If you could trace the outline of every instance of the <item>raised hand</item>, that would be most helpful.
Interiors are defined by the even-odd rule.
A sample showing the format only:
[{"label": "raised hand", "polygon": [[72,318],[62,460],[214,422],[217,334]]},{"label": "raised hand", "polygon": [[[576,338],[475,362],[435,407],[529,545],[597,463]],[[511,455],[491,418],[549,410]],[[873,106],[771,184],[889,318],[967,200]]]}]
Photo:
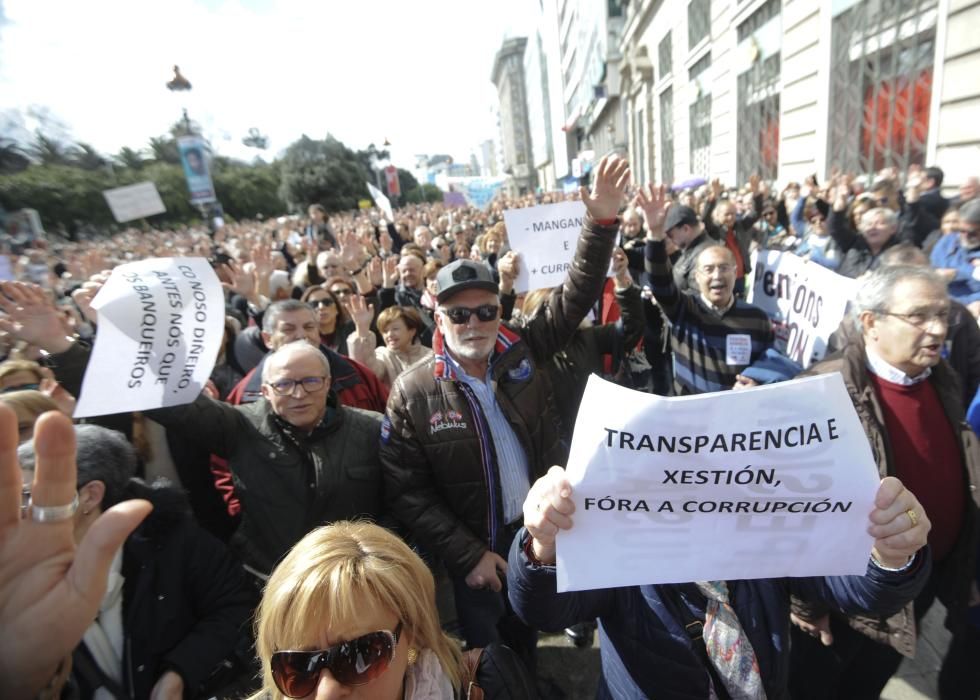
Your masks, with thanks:
[{"label": "raised hand", "polygon": [[593,220],[608,220],[616,218],[621,207],[625,201],[625,194],[630,182],[630,169],[627,161],[614,155],[604,157],[597,166],[593,188],[590,193],[585,187],[580,188],[580,196]]},{"label": "raised hand", "polygon": [[382,251],[389,254],[392,252],[393,241],[387,227],[383,227],[379,235],[379,243]]},{"label": "raised hand", "polygon": [[[75,549],[72,518],[42,523],[21,515],[22,476],[17,457],[18,432],[16,415],[6,405],[0,405],[0,602],[0,697],[13,699],[32,698],[50,681],[60,661],[72,652],[97,613],[106,589],[109,566],[121,544],[153,508],[147,501],[127,501],[116,505],[98,518]],[[34,436],[36,466],[32,492],[33,503],[43,506],[59,506],[71,503],[76,491],[75,433],[70,419],[57,412],[48,412],[37,420]]]},{"label": "raised hand", "polygon": [[398,265],[399,260],[397,256],[390,256],[383,261],[383,276],[382,286],[385,288],[393,288],[396,284],[399,278]]},{"label": "raised hand", "polygon": [[647,184],[638,188],[638,192],[633,202],[634,206],[641,211],[645,221],[649,240],[664,240],[666,235],[663,229],[668,210],[672,203],[668,195],[666,185],[655,186],[651,184]]},{"label": "raised hand", "polygon": [[72,298],[85,318],[92,324],[98,324],[98,315],[96,310],[92,306],[92,301],[108,280],[111,270],[105,270],[92,276],[77,289],[72,294]]},{"label": "raised hand", "polygon": [[49,293],[39,286],[31,283],[21,282],[2,282],[0,286],[0,309],[7,315],[0,318],[0,330],[14,337],[51,353],[63,352],[70,347],[71,341],[67,339],[60,313],[55,306]]},{"label": "raised hand", "polygon": [[709,195],[710,199],[715,200],[719,199],[724,189],[720,179],[715,178],[710,181],[709,188]]},{"label": "raised hand", "polygon": [[628,259],[622,248],[617,247],[613,250],[612,257],[612,269],[614,274],[616,289],[624,289],[628,287],[633,283],[628,268]]},{"label": "raised hand", "polygon": [[366,335],[370,333],[370,327],[374,317],[374,309],[373,305],[367,303],[363,295],[349,295],[345,303],[349,315],[354,322],[357,331],[359,335]]}]

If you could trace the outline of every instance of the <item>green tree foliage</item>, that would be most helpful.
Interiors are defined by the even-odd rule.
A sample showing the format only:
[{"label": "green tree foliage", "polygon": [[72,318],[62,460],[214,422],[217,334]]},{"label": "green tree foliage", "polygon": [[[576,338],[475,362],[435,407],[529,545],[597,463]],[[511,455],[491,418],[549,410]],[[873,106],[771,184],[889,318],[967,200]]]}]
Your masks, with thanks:
[{"label": "green tree foliage", "polygon": [[408,171],[398,167],[397,173],[400,191],[404,197],[406,193],[420,186],[416,178]]},{"label": "green tree foliage", "polygon": [[140,170],[146,163],[143,151],[134,150],[128,147],[123,147],[115,157],[116,162],[123,167],[135,170]]},{"label": "green tree foliage", "polygon": [[434,203],[443,201],[443,191],[434,184],[426,183],[409,191],[404,193],[404,198],[407,203],[412,203],[416,204],[425,202]]},{"label": "green tree foliage", "polygon": [[259,161],[252,165],[240,163],[216,164],[213,170],[213,180],[217,197],[221,203],[226,214],[236,219],[254,219],[258,213],[267,216],[280,214],[285,208],[277,193],[280,185],[279,165]]},{"label": "green tree foliage", "polygon": [[305,135],[288,147],[281,163],[281,180],[279,194],[292,210],[300,210],[313,203],[320,203],[330,212],[357,208],[358,199],[369,198],[365,183],[373,179],[365,168],[362,159],[345,145],[328,134],[323,141],[311,139]]},{"label": "green tree foliage", "polygon": [[30,160],[25,152],[17,143],[10,139],[0,138],[0,174],[9,174],[19,172],[27,168],[30,164]]}]

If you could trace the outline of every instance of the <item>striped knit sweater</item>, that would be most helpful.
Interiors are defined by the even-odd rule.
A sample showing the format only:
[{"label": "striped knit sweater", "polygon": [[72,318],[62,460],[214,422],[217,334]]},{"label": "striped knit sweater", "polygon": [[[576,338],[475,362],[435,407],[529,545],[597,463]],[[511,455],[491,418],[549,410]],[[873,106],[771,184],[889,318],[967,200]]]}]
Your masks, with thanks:
[{"label": "striped knit sweater", "polygon": [[[737,299],[729,309],[720,313],[707,305],[696,292],[692,294],[681,293],[675,284],[669,259],[663,242],[647,241],[645,253],[645,268],[656,301],[671,323],[675,394],[681,395],[705,393],[731,389],[736,380],[736,375],[761,357],[773,345],[774,334],[771,322],[766,313],[757,307]],[[727,359],[739,360],[739,364],[729,364]]]}]

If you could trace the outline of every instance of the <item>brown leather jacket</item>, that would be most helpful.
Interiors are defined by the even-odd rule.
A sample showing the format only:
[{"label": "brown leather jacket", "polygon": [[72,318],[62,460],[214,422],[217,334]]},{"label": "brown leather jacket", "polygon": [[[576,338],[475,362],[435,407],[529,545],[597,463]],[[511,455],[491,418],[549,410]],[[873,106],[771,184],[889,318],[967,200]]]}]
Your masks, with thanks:
[{"label": "brown leather jacket", "polygon": [[[980,481],[980,441],[966,422],[959,377],[943,359],[933,370],[929,380],[935,388],[948,419],[959,438],[964,468],[963,477],[967,495],[967,504],[963,528],[953,550],[942,563],[934,563],[933,576],[936,580],[938,596],[947,609],[946,627],[953,628],[964,623],[977,547],[977,516],[980,498],[977,486]],[[869,441],[881,477],[895,474],[890,444],[881,407],[868,375],[865,347],[862,339],[856,337],[838,354],[812,367],[806,374],[840,372]],[[890,645],[905,656],[912,657],[915,651],[916,629],[912,608],[910,603],[904,610],[887,619],[855,615],[848,620],[851,627],[880,642]],[[794,599],[794,613],[808,619],[816,619],[828,611],[815,608]]]},{"label": "brown leather jacket", "polygon": [[[382,429],[380,456],[384,474],[385,499],[392,513],[429,552],[443,559],[453,576],[466,576],[493,545],[496,532],[504,526],[502,497],[492,438],[477,400],[457,378],[446,358],[441,335],[437,332],[432,343],[435,356],[404,371],[393,384]],[[531,483],[555,464],[564,464],[568,449],[561,439],[552,386],[545,368],[551,357],[565,347],[600,294],[605,279],[617,226],[602,227],[587,219],[563,286],[549,297],[546,307],[520,330],[501,324],[491,362],[491,376],[496,386],[495,395],[527,455]]]}]

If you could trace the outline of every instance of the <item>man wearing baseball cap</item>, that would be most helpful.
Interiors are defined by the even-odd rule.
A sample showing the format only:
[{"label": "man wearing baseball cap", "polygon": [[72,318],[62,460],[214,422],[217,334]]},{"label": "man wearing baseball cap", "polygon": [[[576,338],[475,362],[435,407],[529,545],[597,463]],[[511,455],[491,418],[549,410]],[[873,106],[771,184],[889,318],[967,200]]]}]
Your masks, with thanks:
[{"label": "man wearing baseball cap", "polygon": [[461,259],[439,270],[433,357],[406,370],[393,385],[382,428],[381,449],[386,498],[395,516],[428,553],[443,559],[452,580],[461,634],[471,648],[502,640],[518,652],[533,669],[535,634],[509,611],[504,590],[507,551],[522,522],[522,505],[531,484],[552,465],[565,462],[567,446],[561,442],[557,416],[544,364],[566,344],[601,292],[618,228],[618,211],[624,202],[630,174],[627,162],[612,156],[599,163],[592,192],[581,190],[588,213],[564,284],[551,295],[545,310],[519,329],[501,323],[498,287],[485,264]]},{"label": "man wearing baseball cap", "polygon": [[697,291],[697,284],[689,278],[701,250],[717,242],[709,237],[695,211],[688,206],[678,205],[669,208],[664,225],[666,237],[680,250],[673,262],[673,272],[675,283],[681,293],[691,290]]}]

